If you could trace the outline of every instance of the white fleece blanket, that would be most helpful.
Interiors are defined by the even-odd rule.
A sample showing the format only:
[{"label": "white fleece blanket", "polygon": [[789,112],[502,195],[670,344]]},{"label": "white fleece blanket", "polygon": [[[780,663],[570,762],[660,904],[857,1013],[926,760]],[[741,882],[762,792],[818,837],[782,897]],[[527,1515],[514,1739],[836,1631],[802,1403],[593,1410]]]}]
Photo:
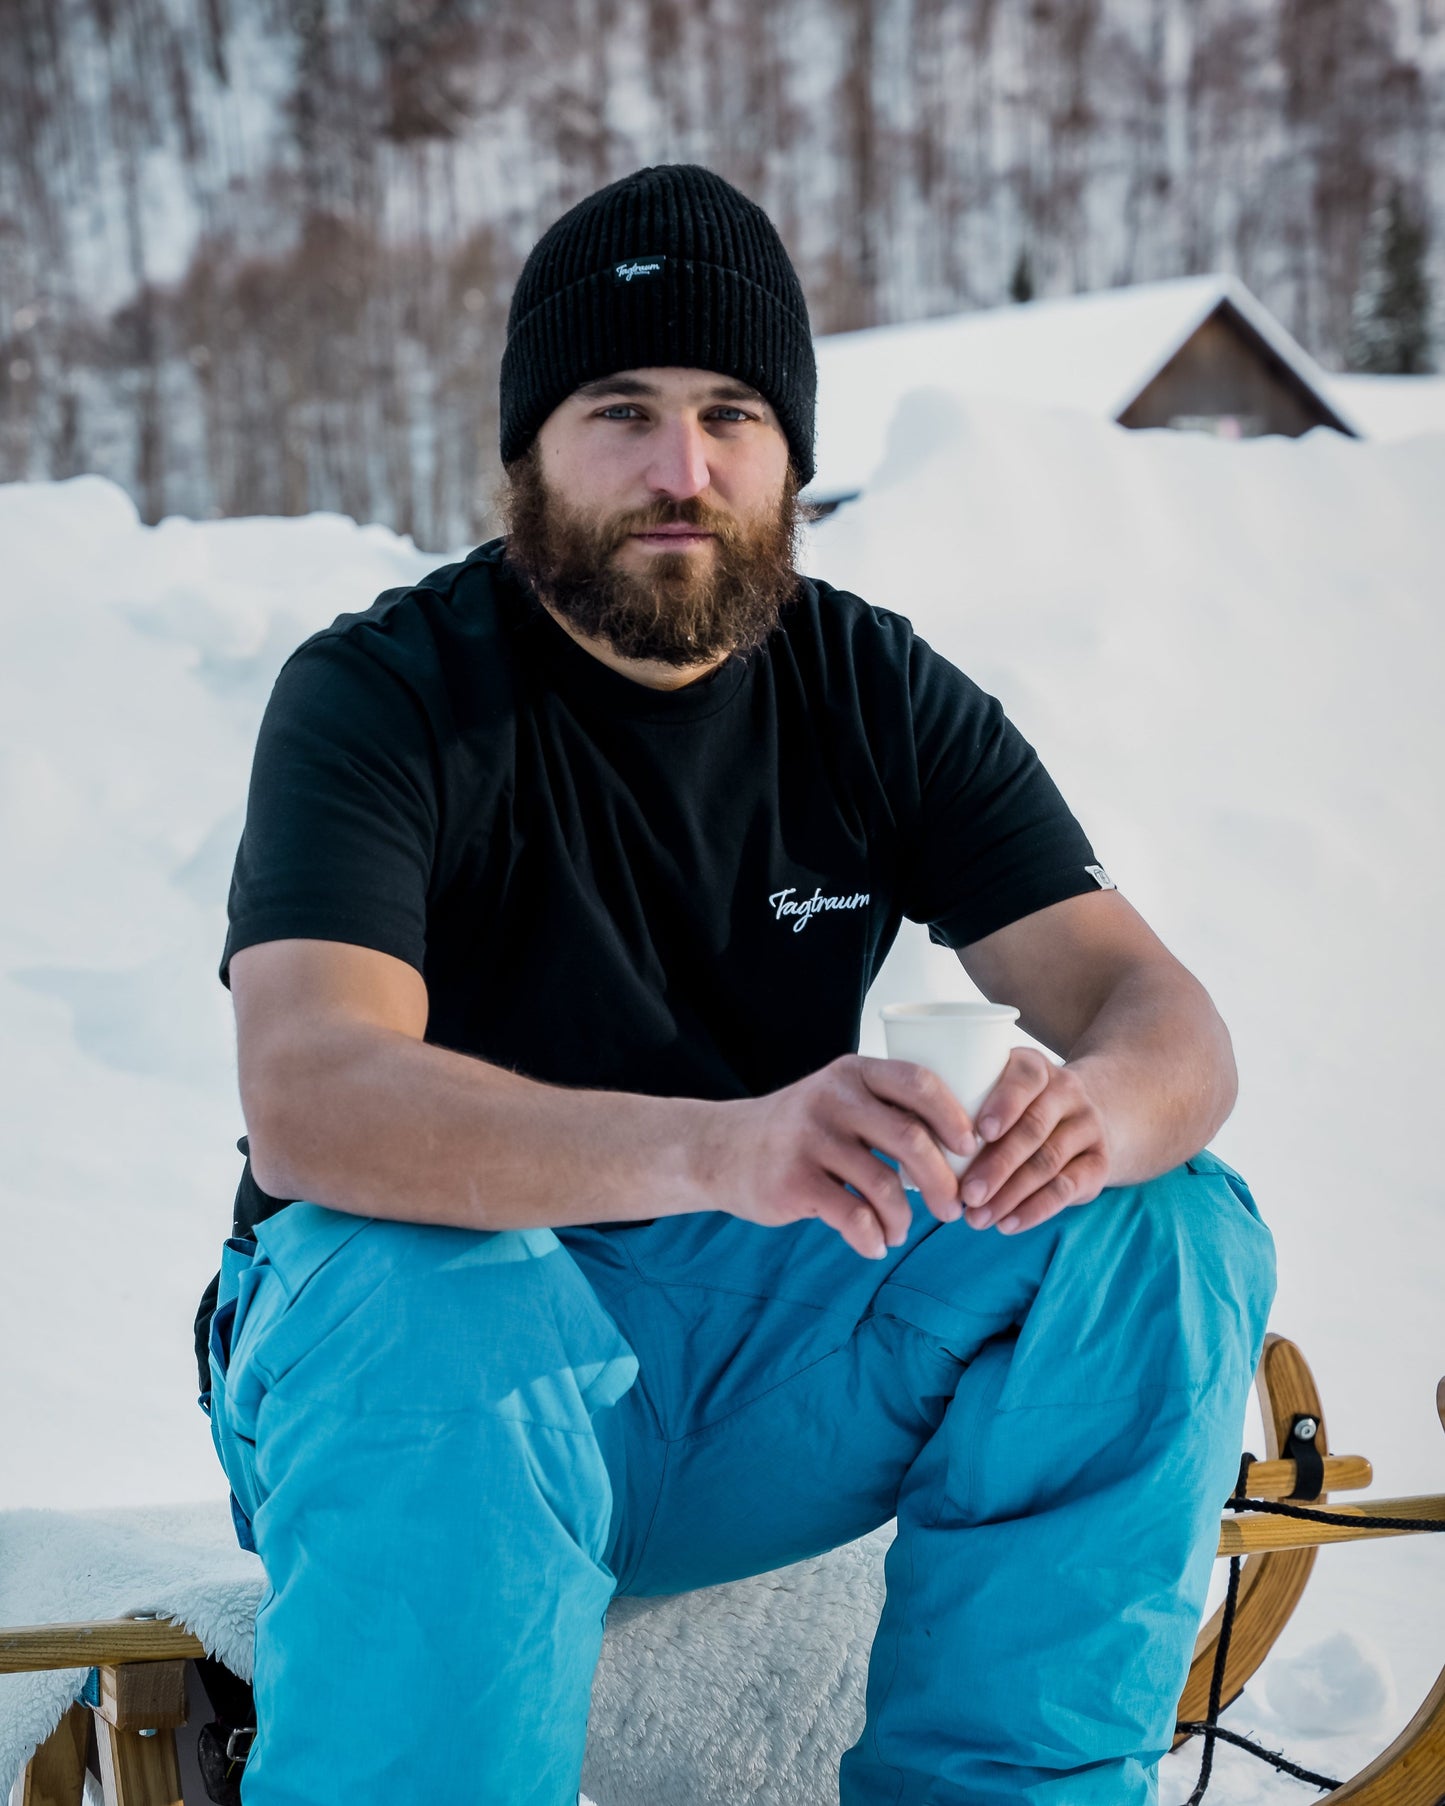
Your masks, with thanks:
[{"label": "white fleece blanket", "polygon": [[[890,1524],[853,1544],[749,1580],[666,1598],[613,1600],[594,1683],[582,1788],[598,1806],[731,1806],[742,1797],[759,1806],[837,1806],[837,1760],[862,1729],[867,1656],[883,1597],[883,1557],[896,1528]],[[237,1547],[226,1502],[80,1512],[0,1511],[0,1627],[57,1623],[154,1611],[178,1620],[235,1673],[251,1678],[253,1617],[265,1583],[258,1558]],[[86,1669],[0,1676],[0,1800],[85,1683]]]}]

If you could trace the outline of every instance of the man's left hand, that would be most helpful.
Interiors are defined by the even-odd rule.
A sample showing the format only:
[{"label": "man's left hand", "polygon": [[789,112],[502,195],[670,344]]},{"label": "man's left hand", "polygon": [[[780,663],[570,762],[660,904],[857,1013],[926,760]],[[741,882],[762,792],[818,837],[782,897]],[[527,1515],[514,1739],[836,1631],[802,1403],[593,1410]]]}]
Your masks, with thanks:
[{"label": "man's left hand", "polygon": [[975,1128],[983,1145],[960,1182],[965,1222],[979,1230],[996,1224],[1002,1234],[1015,1233],[1039,1225],[1067,1207],[1092,1201],[1108,1183],[1110,1164],[1108,1139],[1103,1116],[1079,1067],[1057,1065],[1035,1049],[1014,1048],[1003,1073],[978,1112]]}]

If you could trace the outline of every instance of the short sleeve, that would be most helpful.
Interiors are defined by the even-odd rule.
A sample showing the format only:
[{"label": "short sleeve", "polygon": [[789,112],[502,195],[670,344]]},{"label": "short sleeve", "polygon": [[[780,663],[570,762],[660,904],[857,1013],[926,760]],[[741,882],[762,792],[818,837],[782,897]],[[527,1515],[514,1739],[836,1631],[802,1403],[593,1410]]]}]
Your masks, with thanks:
[{"label": "short sleeve", "polygon": [[411,685],[387,663],[377,635],[327,631],[298,647],[278,674],[260,726],[251,772],[245,821],[233,871],[228,904],[229,927],[218,975],[228,988],[230,957],[245,946],[292,937],[351,942],[391,954],[422,970],[426,946],[427,899],[434,865],[439,813],[433,739],[425,709]]},{"label": "short sleeve", "polygon": [[928,925],[932,941],[959,949],[1052,903],[1111,886],[1086,835],[1029,742],[1007,718],[999,702],[916,636],[908,659],[920,809],[905,858],[903,914]]}]

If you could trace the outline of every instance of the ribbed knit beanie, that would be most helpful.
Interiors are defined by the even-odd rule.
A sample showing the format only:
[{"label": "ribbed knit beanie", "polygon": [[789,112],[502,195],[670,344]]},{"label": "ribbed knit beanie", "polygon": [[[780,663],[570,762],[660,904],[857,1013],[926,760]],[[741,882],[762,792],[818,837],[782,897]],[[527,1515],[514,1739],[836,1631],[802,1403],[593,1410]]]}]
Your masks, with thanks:
[{"label": "ribbed knit beanie", "polygon": [[513,294],[500,376],[500,453],[505,464],[523,453],[554,408],[581,384],[623,369],[653,366],[697,367],[737,378],[766,396],[780,420],[802,485],[813,477],[816,370],[808,314],[800,283],[776,230],[762,209],[724,179],[700,165],[647,167],[586,197],[551,226],[530,252]]}]

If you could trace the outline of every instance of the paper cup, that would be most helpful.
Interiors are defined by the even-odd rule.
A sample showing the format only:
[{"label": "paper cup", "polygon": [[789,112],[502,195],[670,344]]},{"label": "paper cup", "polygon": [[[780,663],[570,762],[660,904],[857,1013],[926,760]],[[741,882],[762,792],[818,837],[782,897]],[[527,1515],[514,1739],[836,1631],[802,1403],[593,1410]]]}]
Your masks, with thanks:
[{"label": "paper cup", "polygon": [[[1017,1040],[1015,1026],[1020,1012],[1015,1006],[966,1001],[886,1004],[881,1011],[888,1057],[918,1064],[935,1073],[947,1085],[973,1120],[1001,1073]],[[944,1148],[944,1156],[955,1175],[962,1176],[972,1157],[959,1156]]]}]

